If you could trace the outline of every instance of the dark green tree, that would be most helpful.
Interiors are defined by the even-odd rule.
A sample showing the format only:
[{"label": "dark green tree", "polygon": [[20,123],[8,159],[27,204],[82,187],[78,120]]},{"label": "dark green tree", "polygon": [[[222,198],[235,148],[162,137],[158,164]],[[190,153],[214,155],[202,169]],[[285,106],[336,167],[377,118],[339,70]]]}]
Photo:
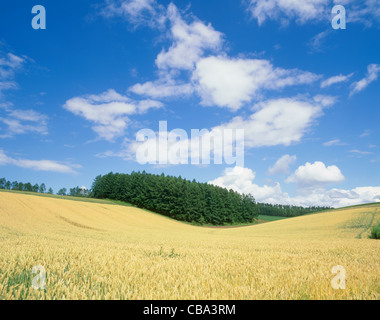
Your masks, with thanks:
[{"label": "dark green tree", "polygon": [[33,187],[31,183],[30,182],[26,182],[28,183],[25,183],[24,188],[25,191],[31,192],[33,191]]},{"label": "dark green tree", "polygon": [[58,195],[66,196],[67,194],[67,189],[66,188],[62,188],[57,192],[57,196]]},{"label": "dark green tree", "polygon": [[11,182],[10,181],[6,181],[5,185],[5,189],[10,190],[11,188]]},{"label": "dark green tree", "polygon": [[18,187],[19,192],[20,191],[24,191],[24,184],[21,182],[19,182]]},{"label": "dark green tree", "polygon": [[0,181],[0,189],[5,189],[6,179],[5,178],[1,178]]},{"label": "dark green tree", "polygon": [[11,189],[14,190],[18,190],[19,188],[19,183],[17,181],[13,181],[12,184]]},{"label": "dark green tree", "polygon": [[46,187],[45,183],[42,183],[39,187],[39,188],[38,192],[41,193],[45,193],[46,191]]}]

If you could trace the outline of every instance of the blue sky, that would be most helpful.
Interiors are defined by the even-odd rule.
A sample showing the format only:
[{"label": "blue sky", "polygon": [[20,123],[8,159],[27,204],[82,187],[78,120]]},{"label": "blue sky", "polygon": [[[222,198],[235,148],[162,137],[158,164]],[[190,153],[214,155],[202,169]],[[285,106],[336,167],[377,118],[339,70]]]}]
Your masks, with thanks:
[{"label": "blue sky", "polygon": [[[16,0],[0,2],[0,175],[10,180],[45,184],[56,192],[60,187],[89,186],[97,174],[145,170],[152,173],[164,173],[215,184],[253,195],[259,202],[340,206],[380,200],[379,106],[380,44],[380,3],[376,0],[355,1],[351,0],[315,0],[286,2],[277,0],[159,1],[154,0],[44,1],[37,2]],[[139,164],[136,160],[136,132],[145,128],[158,131],[159,121],[167,121],[169,131],[176,128],[184,129],[190,136],[191,129],[245,129],[244,167],[225,164],[195,165],[188,164],[172,165]],[[32,7],[38,4],[46,8],[46,30],[32,29]],[[346,29],[333,29],[331,9],[337,4],[344,5],[346,12]]]}]

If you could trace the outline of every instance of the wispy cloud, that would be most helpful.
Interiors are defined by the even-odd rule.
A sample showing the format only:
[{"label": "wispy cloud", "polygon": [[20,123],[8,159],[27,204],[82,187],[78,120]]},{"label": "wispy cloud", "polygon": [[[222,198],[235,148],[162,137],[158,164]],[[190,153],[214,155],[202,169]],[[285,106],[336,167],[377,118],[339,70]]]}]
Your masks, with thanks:
[{"label": "wispy cloud", "polygon": [[284,23],[290,20],[295,19],[297,23],[304,24],[309,21],[322,19],[327,15],[325,10],[330,0],[321,0],[317,1],[311,0],[295,0],[291,1],[273,0],[249,0],[248,9],[253,18],[257,19],[258,24],[261,25],[268,19],[273,20],[278,20]]},{"label": "wispy cloud", "polygon": [[312,38],[309,43],[309,47],[310,47],[312,52],[323,52],[324,44],[324,43],[329,35],[331,34],[331,30],[330,29],[319,33]]},{"label": "wispy cloud", "polygon": [[9,138],[19,134],[35,133],[45,135],[48,133],[47,121],[48,117],[45,115],[33,110],[27,110],[15,109],[10,103],[0,106],[0,121],[5,127],[0,126],[0,138]]},{"label": "wispy cloud", "polygon": [[129,88],[129,91],[139,95],[144,95],[156,99],[160,99],[170,97],[184,97],[189,96],[194,93],[194,88],[191,83],[179,81],[174,79],[172,75],[168,72],[161,72],[158,80],[148,81],[142,84],[138,83]]},{"label": "wispy cloud", "polygon": [[270,175],[274,175],[280,173],[285,174],[289,173],[289,168],[291,164],[295,162],[297,158],[295,155],[291,156],[287,154],[277,160],[273,167],[269,168],[268,170],[268,174]]},{"label": "wispy cloud", "polygon": [[363,90],[370,84],[378,79],[378,75],[380,71],[380,65],[378,64],[369,64],[367,68],[367,73],[365,77],[359,81],[352,83],[351,87],[350,96],[354,95]]},{"label": "wispy cloud", "polygon": [[351,150],[348,152],[357,154],[362,155],[369,155],[374,153],[372,152],[367,151],[363,151],[356,149],[352,149],[354,150]]},{"label": "wispy cloud", "polygon": [[[36,133],[44,135],[47,134],[47,116],[44,115],[34,110],[29,109],[27,110],[18,109],[14,108],[13,104],[9,102],[4,102],[0,104],[0,138],[8,138],[19,134]],[[31,59],[24,57],[17,56],[11,53],[3,54],[5,53],[0,52],[0,98],[5,90],[13,89],[17,89],[18,85],[14,80],[15,74],[20,71],[26,62]]]},{"label": "wispy cloud", "polygon": [[323,81],[322,81],[320,86],[321,88],[325,88],[335,84],[345,82],[349,80],[353,75],[355,73],[352,73],[348,75],[342,75],[342,74],[335,76],[329,78]]},{"label": "wispy cloud", "polygon": [[82,166],[75,164],[66,164],[58,161],[48,160],[39,160],[17,159],[13,158],[6,155],[4,151],[0,148],[0,165],[12,165],[23,168],[35,170],[40,171],[45,171],[63,173],[76,173],[78,172],[74,169],[78,169]]},{"label": "wispy cloud", "polygon": [[4,91],[18,88],[17,83],[13,79],[16,72],[20,70],[26,61],[25,59],[15,55],[11,53],[5,53],[0,51],[0,99],[2,96]]},{"label": "wispy cloud", "polygon": [[344,143],[339,140],[341,139],[334,139],[323,143],[323,145],[328,147],[333,146],[340,146],[347,145],[347,143]]},{"label": "wispy cloud", "polygon": [[368,129],[366,130],[361,134],[360,133],[360,138],[363,138],[371,135],[371,130]]},{"label": "wispy cloud", "polygon": [[380,21],[380,8],[377,0],[366,0],[359,3],[355,0],[294,0],[290,1],[280,0],[243,0],[244,3],[247,3],[248,10],[254,19],[261,25],[268,20],[274,20],[278,21],[283,25],[287,25],[290,21],[294,21],[298,24],[302,25],[309,22],[317,22],[330,23],[331,19],[331,9],[336,4],[344,5],[346,9],[347,19],[347,23],[360,23],[370,27]]},{"label": "wispy cloud", "polygon": [[20,69],[25,62],[25,59],[21,57],[15,55],[11,53],[8,53],[0,57],[0,80],[12,78],[17,70]]},{"label": "wispy cloud", "polygon": [[154,28],[162,26],[165,22],[166,18],[165,11],[163,6],[159,4],[154,0],[106,0],[104,5],[101,8],[99,13],[103,16],[107,18],[113,18],[117,16],[123,17],[130,23],[136,26],[141,25],[147,25]]}]

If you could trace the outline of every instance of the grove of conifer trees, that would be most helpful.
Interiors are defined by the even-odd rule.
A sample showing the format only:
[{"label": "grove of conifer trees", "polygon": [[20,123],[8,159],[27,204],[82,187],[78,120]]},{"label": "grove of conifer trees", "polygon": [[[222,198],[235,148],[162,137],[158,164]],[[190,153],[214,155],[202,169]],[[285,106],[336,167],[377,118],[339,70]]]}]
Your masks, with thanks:
[{"label": "grove of conifer trees", "polygon": [[209,224],[216,225],[250,223],[254,221],[258,214],[256,204],[254,198],[250,195],[242,195],[234,191],[226,189],[205,183],[199,183],[194,180],[190,181],[179,177],[149,174],[145,172],[140,173],[134,172],[130,174],[109,173],[103,176],[100,175],[96,177],[92,186],[92,195],[96,198],[105,198],[123,201],[161,214],[172,218],[178,220],[201,224]]}]

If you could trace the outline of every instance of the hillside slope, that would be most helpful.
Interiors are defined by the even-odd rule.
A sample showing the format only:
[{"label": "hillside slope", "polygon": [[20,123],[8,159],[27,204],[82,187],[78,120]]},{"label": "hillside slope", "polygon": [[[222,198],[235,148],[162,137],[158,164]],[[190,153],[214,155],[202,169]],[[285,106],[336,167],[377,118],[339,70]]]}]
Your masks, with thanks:
[{"label": "hillside slope", "polygon": [[[366,239],[369,227],[380,221],[380,206],[362,207],[338,210],[276,221],[264,224],[238,228],[208,228],[189,225],[137,208],[116,205],[66,200],[7,192],[0,192],[0,298],[91,299],[318,299],[376,299],[380,298],[379,241]],[[330,283],[333,276],[330,269],[336,265],[343,265],[347,272],[347,289],[334,291]],[[34,265],[43,265],[47,273],[47,287],[45,291],[31,289],[32,271]]]}]

